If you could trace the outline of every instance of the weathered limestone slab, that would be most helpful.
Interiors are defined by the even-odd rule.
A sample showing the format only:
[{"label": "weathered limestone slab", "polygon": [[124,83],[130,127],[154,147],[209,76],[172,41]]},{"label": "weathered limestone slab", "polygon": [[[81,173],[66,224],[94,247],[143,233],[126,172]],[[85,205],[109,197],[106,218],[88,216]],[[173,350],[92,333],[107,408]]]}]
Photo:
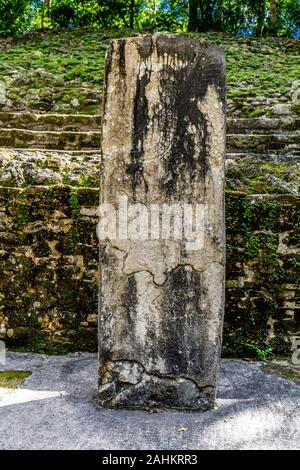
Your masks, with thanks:
[{"label": "weathered limestone slab", "polygon": [[[164,407],[190,409],[210,409],[214,403],[221,345],[224,301],[224,264],[225,256],[224,221],[225,87],[225,71],[223,54],[220,49],[205,42],[181,37],[155,36],[112,41],[107,60],[102,149],[104,166],[101,190],[101,204],[110,204],[117,210],[124,208],[113,231],[103,235],[105,223],[111,227],[114,217],[100,211],[102,221],[99,225],[101,280],[100,290],[99,341],[99,400],[102,405],[113,407]],[[185,216],[185,205],[194,208],[199,207],[198,230],[193,237],[180,238],[176,229]],[[175,204],[182,217],[169,237],[163,224],[167,208]],[[140,216],[146,213],[148,222],[142,225]],[[157,206],[161,218],[155,218]],[[137,211],[137,203],[142,204]]]}]

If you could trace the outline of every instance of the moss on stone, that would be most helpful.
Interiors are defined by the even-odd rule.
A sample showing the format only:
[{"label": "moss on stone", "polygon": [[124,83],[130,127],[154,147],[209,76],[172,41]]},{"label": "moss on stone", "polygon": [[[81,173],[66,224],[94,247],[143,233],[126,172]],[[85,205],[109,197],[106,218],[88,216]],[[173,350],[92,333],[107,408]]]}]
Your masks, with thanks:
[{"label": "moss on stone", "polygon": [[[6,96],[13,101],[15,107],[27,108],[48,114],[54,112],[84,114],[99,112],[102,89],[106,48],[110,39],[140,34],[140,31],[122,30],[78,29],[70,31],[51,31],[21,35],[1,41],[2,47],[0,53],[0,72],[6,77],[7,65],[13,73],[9,77]],[[280,95],[284,97],[290,91],[289,82],[299,79],[299,41],[285,38],[245,38],[216,33],[188,33],[189,36],[207,40],[225,48],[229,98],[247,114],[254,112],[255,107],[245,102],[247,97],[263,96],[275,99]],[[69,104],[74,97],[78,100],[78,106],[74,107]]]},{"label": "moss on stone", "polygon": [[245,117],[254,118],[262,116],[266,114],[266,111],[262,109],[256,108],[251,109],[250,107],[250,109],[246,109],[244,113],[243,114]]},{"label": "moss on stone", "polygon": [[292,105],[291,109],[294,114],[300,115],[300,104],[296,104]]},{"label": "moss on stone", "polygon": [[[282,303],[281,296],[285,283],[296,283],[299,272],[298,257],[284,254],[279,252],[279,233],[289,231],[293,212],[299,203],[297,197],[290,196],[261,198],[231,191],[226,193],[227,249],[227,291],[225,315],[224,340],[223,353],[227,356],[253,356],[262,358],[275,354],[288,354],[290,350],[290,345],[287,338],[292,327],[292,322],[287,323],[284,319],[284,311],[281,307]],[[271,317],[275,322],[275,338],[270,337],[268,322]],[[251,282],[247,280],[249,270],[255,277]],[[231,286],[231,279],[235,287]]]}]

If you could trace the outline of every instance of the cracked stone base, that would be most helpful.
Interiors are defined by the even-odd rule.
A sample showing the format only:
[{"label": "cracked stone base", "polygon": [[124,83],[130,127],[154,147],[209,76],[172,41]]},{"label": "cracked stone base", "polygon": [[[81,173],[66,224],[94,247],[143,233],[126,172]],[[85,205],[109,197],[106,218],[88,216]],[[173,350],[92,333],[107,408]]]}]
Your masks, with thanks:
[{"label": "cracked stone base", "polygon": [[193,380],[183,377],[179,377],[175,379],[170,377],[160,377],[152,375],[146,373],[141,365],[131,362],[122,361],[111,363],[109,367],[110,381],[100,386],[98,396],[98,401],[102,406],[114,408],[135,408],[139,409],[152,408],[167,408],[191,410],[207,410],[214,407],[215,393],[215,388],[210,386],[200,388]]}]

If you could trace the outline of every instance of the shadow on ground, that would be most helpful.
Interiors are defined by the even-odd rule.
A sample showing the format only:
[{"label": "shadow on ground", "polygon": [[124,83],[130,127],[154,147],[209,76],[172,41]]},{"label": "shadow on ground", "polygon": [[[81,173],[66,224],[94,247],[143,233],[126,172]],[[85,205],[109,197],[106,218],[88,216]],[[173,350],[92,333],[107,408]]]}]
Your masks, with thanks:
[{"label": "shadow on ground", "polygon": [[[32,375],[25,380],[18,390],[0,389],[0,449],[158,449],[181,449],[300,449],[300,383],[265,372],[260,363],[250,363],[238,360],[223,360],[221,365],[217,403],[215,410],[204,412],[189,412],[165,411],[151,414],[144,411],[110,410],[99,407],[95,401],[97,378],[97,355],[87,353],[78,353],[66,356],[49,356],[15,353],[7,353],[6,366],[1,366],[1,370],[32,370]],[[187,428],[186,432],[180,432],[179,428]]]}]

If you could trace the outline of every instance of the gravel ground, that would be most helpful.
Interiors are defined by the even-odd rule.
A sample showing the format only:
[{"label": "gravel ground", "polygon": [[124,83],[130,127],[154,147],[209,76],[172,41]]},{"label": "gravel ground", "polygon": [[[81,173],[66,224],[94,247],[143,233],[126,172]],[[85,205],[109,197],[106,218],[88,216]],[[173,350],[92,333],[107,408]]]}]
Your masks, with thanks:
[{"label": "gravel ground", "polygon": [[97,382],[97,355],[87,353],[77,353],[65,356],[51,356],[17,353],[8,353],[5,367],[1,365],[0,370],[32,370],[32,375],[25,380],[19,389],[13,390],[0,388],[0,449],[86,449],[127,450],[131,449],[176,450],[203,449],[300,449],[300,391],[299,382],[281,377],[264,371],[261,363],[253,363],[237,360],[222,360],[219,381],[217,404],[215,410],[204,412],[190,412],[164,411],[157,413],[149,413],[145,411],[115,410],[101,408],[95,401]]}]

